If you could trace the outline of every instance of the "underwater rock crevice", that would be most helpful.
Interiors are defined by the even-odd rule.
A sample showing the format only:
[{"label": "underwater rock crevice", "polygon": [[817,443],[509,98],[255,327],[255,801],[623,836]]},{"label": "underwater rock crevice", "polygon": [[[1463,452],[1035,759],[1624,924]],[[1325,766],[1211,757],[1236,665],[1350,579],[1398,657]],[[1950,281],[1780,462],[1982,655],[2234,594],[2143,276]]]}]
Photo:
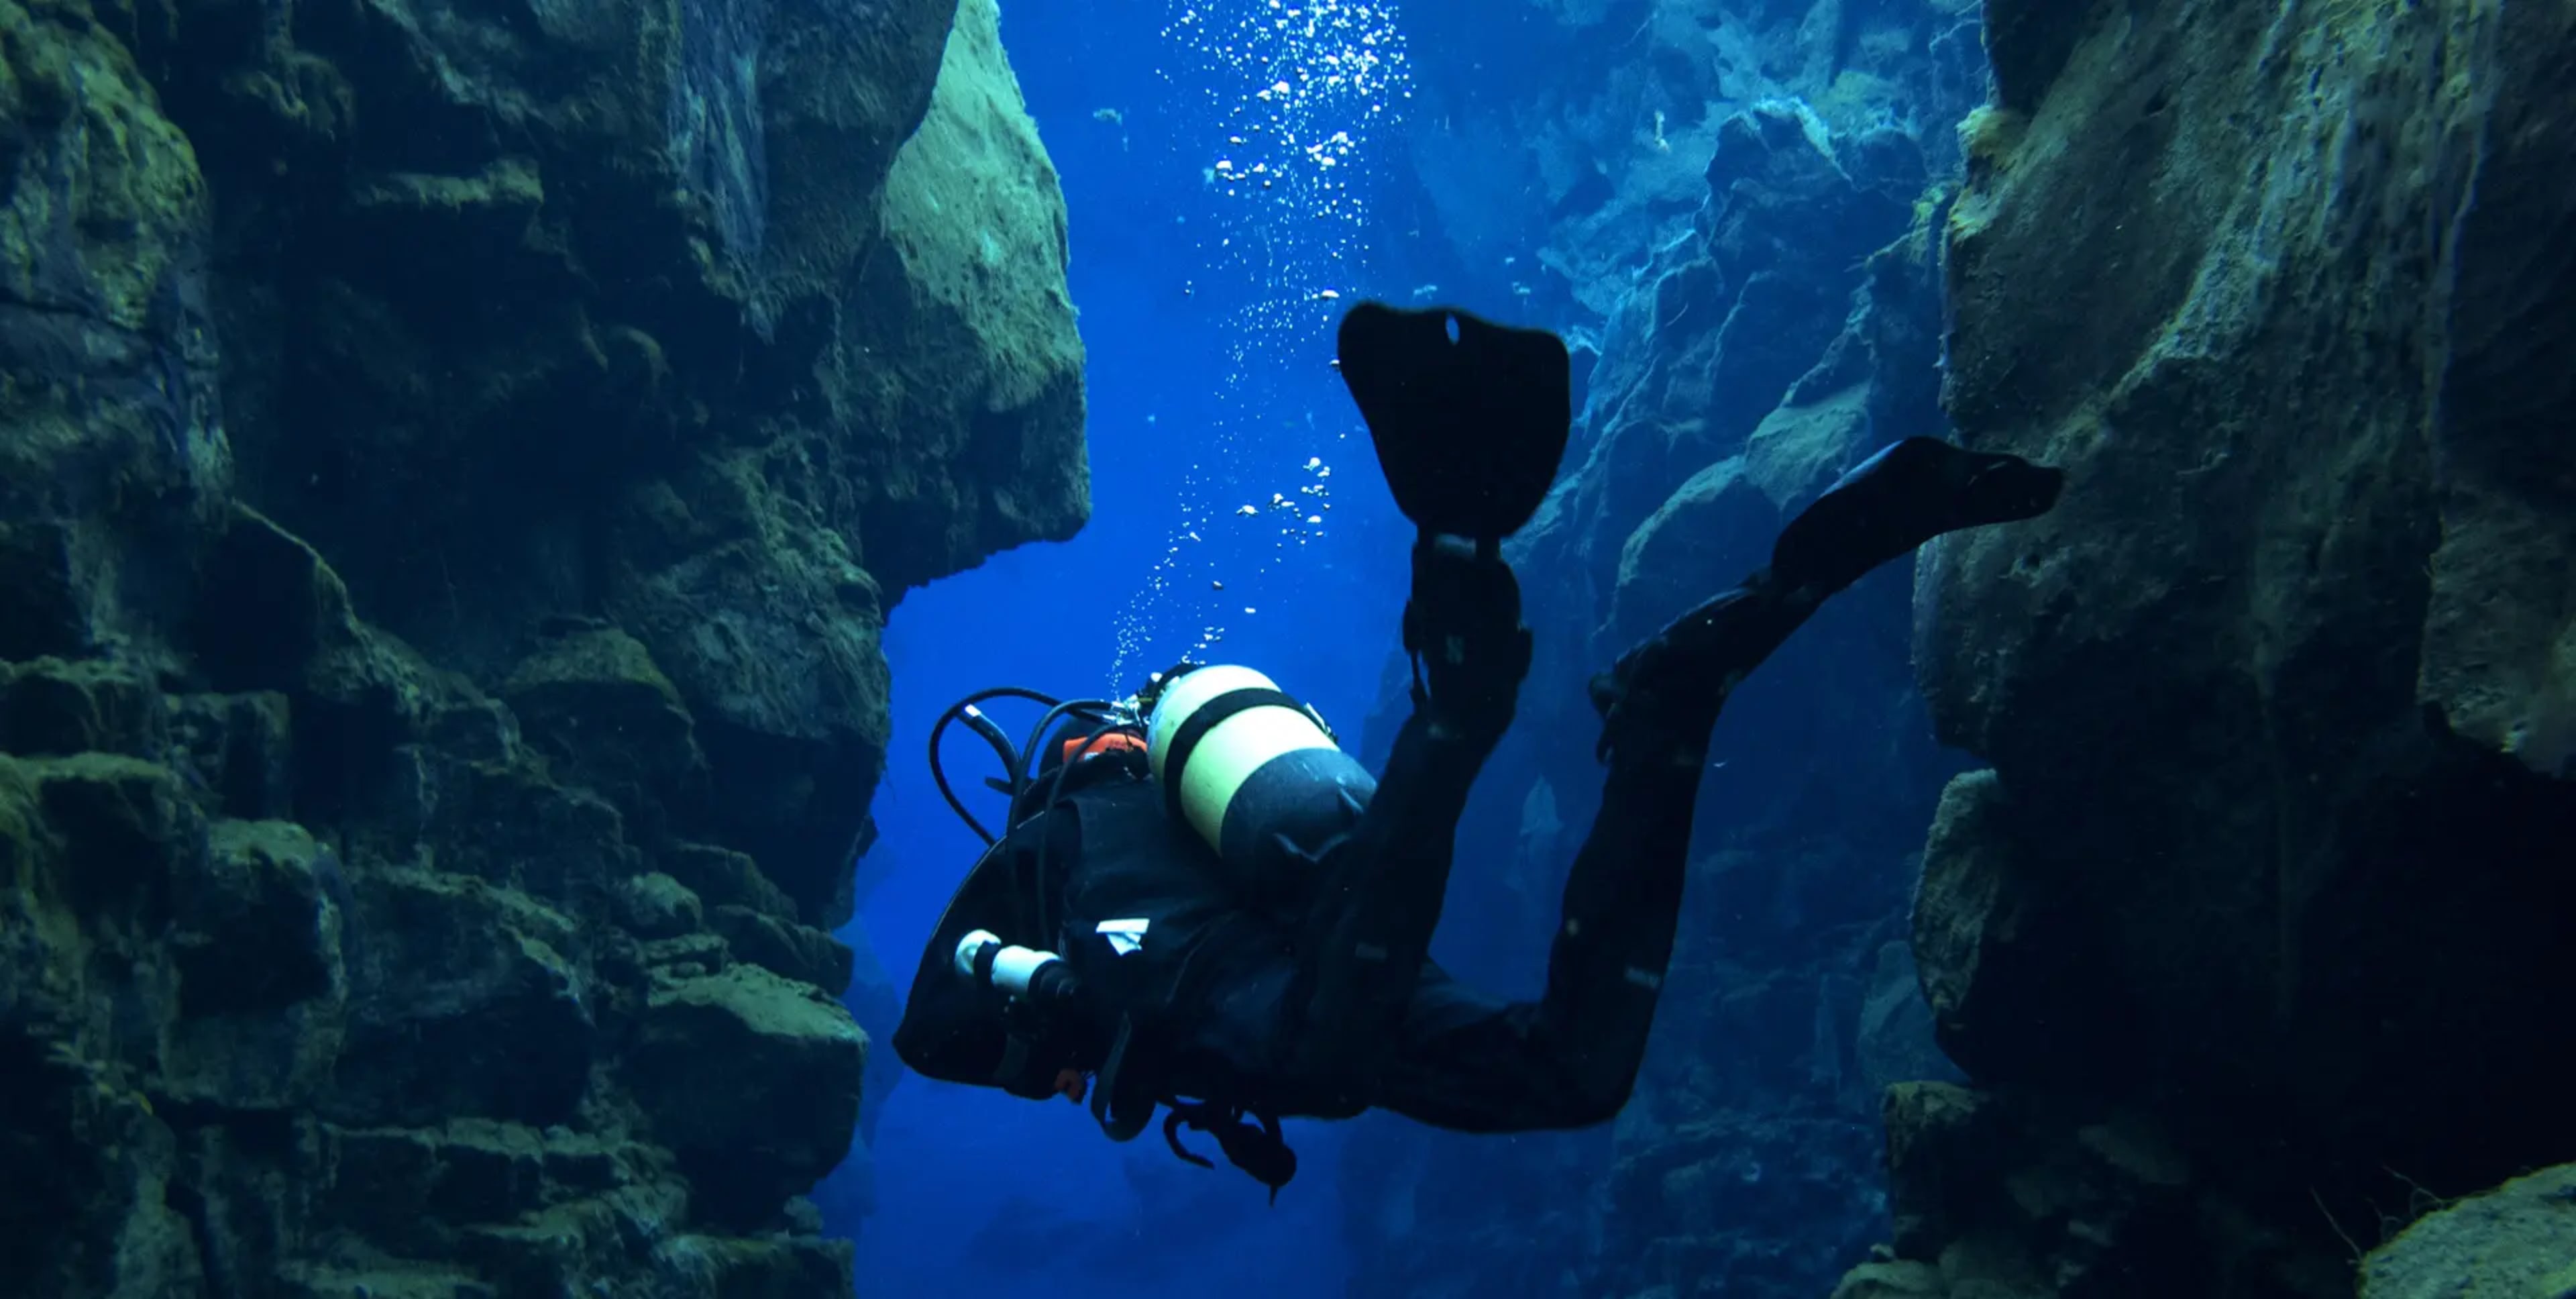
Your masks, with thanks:
[{"label": "underwater rock crevice", "polygon": [[[1556,42],[1636,40],[1653,50],[1568,59],[1549,76],[1578,81],[1609,65],[1615,91],[1590,107],[1553,80],[1516,95],[1438,88],[1425,98],[1461,110],[1459,149],[1505,147],[1475,134],[1517,113],[1515,148],[1566,195],[1539,259],[1564,280],[1520,299],[1541,321],[1600,314],[1570,342],[1594,356],[1564,474],[1533,522],[1508,544],[1539,641],[1514,730],[1485,769],[1462,829],[1447,932],[1477,936],[1440,955],[1446,969],[1509,994],[1530,995],[1528,954],[1548,950],[1565,870],[1603,780],[1590,743],[1601,725],[1582,684],[1634,641],[1766,563],[1779,526],[1860,459],[1898,436],[1940,433],[1938,233],[1956,185],[1951,126],[1985,91],[1957,4],[1775,5],[1753,12],[1660,2]],[[1842,594],[1731,699],[1697,809],[1699,850],[1645,1072],[1619,1121],[1592,1131],[1469,1145],[1374,1123],[1343,1177],[1358,1294],[1820,1295],[1884,1227],[1877,1168],[1878,1087],[1901,1077],[1950,1077],[1903,952],[1905,884],[1948,764],[1932,745],[1910,685],[1905,579],[1891,570]],[[1841,56],[1810,58],[1797,33],[1809,21],[1841,34]],[[1404,708],[1399,660],[1371,740]],[[1640,103],[1670,110],[1635,122],[1617,114]],[[1441,204],[1442,217],[1481,197],[1468,190]]]}]

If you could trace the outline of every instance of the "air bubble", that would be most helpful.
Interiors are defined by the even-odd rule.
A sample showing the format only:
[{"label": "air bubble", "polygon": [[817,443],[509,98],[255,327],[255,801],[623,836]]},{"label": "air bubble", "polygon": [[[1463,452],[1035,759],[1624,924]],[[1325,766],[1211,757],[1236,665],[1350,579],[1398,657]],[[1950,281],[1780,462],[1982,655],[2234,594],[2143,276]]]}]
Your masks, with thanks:
[{"label": "air bubble", "polygon": [[[1286,570],[1272,561],[1318,537],[1330,470],[1309,447],[1346,441],[1358,423],[1345,406],[1300,428],[1275,414],[1313,404],[1321,396],[1280,362],[1324,344],[1343,285],[1360,281],[1367,260],[1369,207],[1349,181],[1370,171],[1378,131],[1398,130],[1409,95],[1406,51],[1389,4],[1367,0],[1268,0],[1221,10],[1180,9],[1162,31],[1173,59],[1162,72],[1178,92],[1205,98],[1209,128],[1188,166],[1207,175],[1216,220],[1192,220],[1183,273],[1204,300],[1242,300],[1246,304],[1217,326],[1226,346],[1209,394],[1214,421],[1193,431],[1194,460],[1184,478],[1173,533],[1193,544],[1185,555],[1175,540],[1120,615],[1114,690],[1132,688],[1132,658],[1165,659],[1155,645],[1190,636],[1189,622],[1202,622],[1199,649],[1225,634],[1209,605],[1229,594],[1267,604],[1265,582]],[[1281,517],[1252,531],[1244,527],[1266,497]],[[1296,464],[1297,482],[1261,481]]]}]

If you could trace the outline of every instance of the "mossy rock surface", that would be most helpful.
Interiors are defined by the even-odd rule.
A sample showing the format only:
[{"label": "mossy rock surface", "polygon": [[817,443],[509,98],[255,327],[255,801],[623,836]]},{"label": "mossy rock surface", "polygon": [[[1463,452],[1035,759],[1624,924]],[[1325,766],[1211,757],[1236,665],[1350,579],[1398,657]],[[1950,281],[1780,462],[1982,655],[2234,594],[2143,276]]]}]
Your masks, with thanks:
[{"label": "mossy rock surface", "polygon": [[789,981],[757,966],[737,965],[719,973],[673,981],[653,993],[629,1072],[655,1115],[654,1133],[677,1152],[707,1200],[703,1210],[727,1221],[758,1212],[784,1196],[802,1193],[837,1164],[855,1134],[868,1042],[839,1003],[804,983]]},{"label": "mossy rock surface", "polygon": [[[2553,304],[2576,290],[2564,252],[2576,211],[2563,177],[2576,148],[2575,28],[2564,5],[2258,6],[2169,0],[2145,5],[1990,4],[1999,105],[1972,123],[1970,175],[1946,222],[1947,408],[1963,440],[2064,466],[2069,486],[2046,517],[1943,539],[1917,561],[1917,670],[1942,738],[1991,762],[1993,775],[1956,786],[1931,841],[1915,935],[1947,1048],[1984,1085],[2159,1098],[2213,1145],[2279,1143],[2241,1176],[2318,1186],[2336,1216],[2356,1218],[2381,1167],[2442,1187],[2491,1184],[2514,1170],[2576,1157],[2563,1068],[2529,1028],[2561,1017],[2553,991],[2576,976],[2576,879],[2559,866],[2576,819],[2564,677],[2576,519],[2562,418],[2538,414],[2576,375],[2576,330]],[[2312,1211],[2277,1226],[2310,1236]]]},{"label": "mossy rock surface", "polygon": [[2492,1190],[2456,1201],[2416,1221],[2394,1240],[2372,1251],[2362,1263],[2360,1299],[2560,1299],[2576,1290],[2576,1165],[2562,1165],[2510,1181]]}]

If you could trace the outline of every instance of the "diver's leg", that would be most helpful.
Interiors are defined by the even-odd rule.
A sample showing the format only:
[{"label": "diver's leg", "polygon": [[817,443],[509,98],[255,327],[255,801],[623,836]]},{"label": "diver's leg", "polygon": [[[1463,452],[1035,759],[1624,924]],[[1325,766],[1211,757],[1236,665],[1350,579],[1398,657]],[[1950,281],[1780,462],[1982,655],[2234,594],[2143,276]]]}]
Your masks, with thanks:
[{"label": "diver's leg", "polygon": [[[1369,1102],[1426,1123],[1475,1133],[1575,1128],[1609,1120],[1625,1104],[1640,1065],[1675,937],[1700,774],[1724,689],[1689,689],[1661,693],[1650,703],[1639,692],[1605,728],[1609,769],[1602,802],[1569,875],[1543,996],[1535,1002],[1501,1003],[1441,979],[1426,985],[1390,1044],[1391,1056],[1375,1075]],[[1735,612],[1719,621],[1746,633],[1732,644],[1745,670],[1785,634],[1783,605],[1757,581],[1712,603]],[[1661,655],[1651,663],[1659,678],[1672,660]]]},{"label": "diver's leg", "polygon": [[1493,1119],[1518,1126],[1559,1126],[1616,1111],[1634,1082],[1674,943],[1696,798],[1714,724],[1730,693],[1834,592],[1943,531],[2036,515],[2054,503],[2061,475],[2011,457],[1982,455],[1924,438],[1891,447],[1846,477],[1784,528],[1769,565],[1632,650],[1594,684],[1595,701],[1606,716],[1600,747],[1609,764],[1602,805],[1569,873],[1544,996],[1524,1022],[1530,1051],[1551,1058],[1530,1076],[1549,1081],[1525,1099],[1530,1112]]},{"label": "diver's leg", "polygon": [[1519,621],[1519,592],[1510,570],[1491,546],[1473,549],[1426,537],[1414,550],[1413,594],[1405,615],[1405,641],[1419,664],[1414,712],[1402,726],[1371,800],[1350,832],[1317,854],[1318,888],[1299,945],[1301,974],[1292,996],[1293,1071],[1310,1078],[1354,1078],[1371,1070],[1403,1019],[1439,919],[1451,868],[1456,826],[1474,778],[1513,717],[1517,688],[1529,665],[1531,638]]},{"label": "diver's leg", "polygon": [[2054,506],[2064,472],[2008,455],[1976,452],[1928,437],[1915,437],[1888,446],[1851,471],[1787,524],[1775,542],[1771,562],[1736,589],[1695,608],[1623,655],[1615,667],[1592,682],[1593,699],[1608,723],[1600,744],[1605,755],[1613,748],[1622,716],[1674,706],[1713,722],[1725,696],[1823,601],[1869,571],[1948,531],[2033,517]]}]

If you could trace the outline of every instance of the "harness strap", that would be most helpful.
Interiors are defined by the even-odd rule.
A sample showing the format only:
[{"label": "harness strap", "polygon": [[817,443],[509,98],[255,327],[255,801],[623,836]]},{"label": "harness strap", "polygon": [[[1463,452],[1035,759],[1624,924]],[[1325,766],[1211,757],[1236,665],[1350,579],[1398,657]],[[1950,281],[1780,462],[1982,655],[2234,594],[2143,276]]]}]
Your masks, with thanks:
[{"label": "harness strap", "polygon": [[1134,1036],[1133,1017],[1122,1015],[1110,1048],[1097,1074],[1096,1085],[1090,1093],[1090,1108],[1096,1122],[1113,1141],[1125,1142],[1140,1134],[1151,1119],[1155,1104],[1149,1095],[1139,1095],[1132,1086],[1122,1095],[1126,1064]]},{"label": "harness strap", "polygon": [[1245,1109],[1209,1102],[1174,1099],[1163,1126],[1166,1143],[1181,1160],[1211,1169],[1214,1162],[1187,1149],[1179,1138],[1182,1125],[1214,1135],[1230,1163],[1270,1189],[1270,1202],[1275,1205],[1278,1193],[1295,1175],[1298,1157],[1285,1142],[1275,1117],[1266,1113],[1252,1113],[1260,1125],[1247,1122]]}]

